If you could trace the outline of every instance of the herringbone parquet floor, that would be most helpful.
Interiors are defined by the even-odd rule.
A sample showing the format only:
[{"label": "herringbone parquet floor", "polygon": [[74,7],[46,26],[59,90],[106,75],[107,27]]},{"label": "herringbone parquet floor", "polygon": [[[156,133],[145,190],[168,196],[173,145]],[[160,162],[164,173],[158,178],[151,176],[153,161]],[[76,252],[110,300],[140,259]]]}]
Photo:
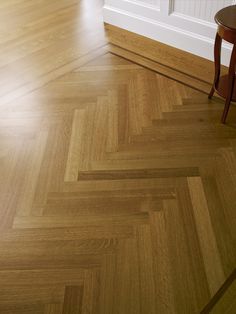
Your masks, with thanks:
[{"label": "herringbone parquet floor", "polygon": [[[0,155],[1,159],[0,258],[0,314],[165,314],[170,313],[187,314],[200,313],[235,268],[236,256],[235,244],[236,228],[236,106],[231,108],[228,125],[220,125],[223,102],[216,98],[209,103],[206,93],[210,85],[203,81],[171,69],[113,45],[107,45],[102,26],[100,1],[39,1],[14,0],[1,2],[3,28],[0,38],[0,77],[2,84],[0,100]],[[235,283],[225,301],[221,302],[212,313],[235,313]]]}]

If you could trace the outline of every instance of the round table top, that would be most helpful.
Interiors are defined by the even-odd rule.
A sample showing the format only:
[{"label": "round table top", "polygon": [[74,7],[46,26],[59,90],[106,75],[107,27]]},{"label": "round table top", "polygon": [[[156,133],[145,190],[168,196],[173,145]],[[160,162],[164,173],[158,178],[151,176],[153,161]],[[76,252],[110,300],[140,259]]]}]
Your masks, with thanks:
[{"label": "round table top", "polygon": [[216,13],[215,18],[216,23],[233,31],[236,31],[236,5],[231,5],[233,6],[229,6],[222,9]]}]

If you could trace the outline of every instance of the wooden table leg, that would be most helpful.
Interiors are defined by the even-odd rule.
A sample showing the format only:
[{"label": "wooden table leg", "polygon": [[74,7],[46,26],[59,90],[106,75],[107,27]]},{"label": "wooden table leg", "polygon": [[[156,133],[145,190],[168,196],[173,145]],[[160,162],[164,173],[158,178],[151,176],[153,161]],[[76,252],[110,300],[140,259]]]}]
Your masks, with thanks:
[{"label": "wooden table leg", "polygon": [[216,35],[215,41],[214,52],[215,70],[215,76],[212,88],[208,97],[210,99],[211,99],[215,91],[215,87],[216,89],[219,81],[221,66],[221,53],[222,39],[218,33]]},{"label": "wooden table leg", "polygon": [[236,56],[236,45],[234,45],[231,57],[229,71],[228,77],[227,96],[225,104],[225,106],[221,121],[225,124],[226,120],[230,106],[232,98],[234,88],[235,74]]}]

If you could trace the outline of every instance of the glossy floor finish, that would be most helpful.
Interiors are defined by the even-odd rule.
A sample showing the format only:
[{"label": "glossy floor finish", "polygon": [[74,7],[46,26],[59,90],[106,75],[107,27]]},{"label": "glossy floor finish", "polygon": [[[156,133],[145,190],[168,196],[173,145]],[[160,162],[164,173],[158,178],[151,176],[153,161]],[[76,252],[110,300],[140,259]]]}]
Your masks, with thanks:
[{"label": "glossy floor finish", "polygon": [[[102,21],[102,1],[54,0],[3,0],[0,4],[0,76],[1,84],[0,107],[0,190],[0,314],[165,314],[169,313],[186,314],[199,313],[211,300],[235,268],[236,254],[235,246],[236,172],[236,108],[232,105],[227,126],[219,123],[224,102],[216,98],[209,103],[207,96],[211,79],[211,64],[195,57],[190,56],[169,48],[156,49],[158,60],[147,54],[154,54],[153,42],[119,30],[108,27],[106,38]],[[235,313],[235,281],[230,286],[211,313]],[[199,67],[205,70],[203,78]]]}]

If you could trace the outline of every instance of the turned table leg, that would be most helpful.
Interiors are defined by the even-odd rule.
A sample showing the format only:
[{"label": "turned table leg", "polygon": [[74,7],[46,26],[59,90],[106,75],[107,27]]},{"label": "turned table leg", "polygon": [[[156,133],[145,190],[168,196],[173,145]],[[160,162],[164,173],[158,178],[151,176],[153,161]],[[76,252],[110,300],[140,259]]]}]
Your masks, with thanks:
[{"label": "turned table leg", "polygon": [[228,81],[227,96],[225,104],[225,106],[221,121],[223,122],[221,123],[225,123],[227,117],[231,102],[234,89],[235,73],[236,55],[236,45],[234,45],[231,57],[229,70],[228,77]]},{"label": "turned table leg", "polygon": [[208,98],[211,99],[215,91],[215,87],[216,89],[219,81],[221,66],[221,53],[222,39],[218,33],[216,35],[215,41],[214,52],[215,70],[215,75],[213,85],[209,95]]}]

